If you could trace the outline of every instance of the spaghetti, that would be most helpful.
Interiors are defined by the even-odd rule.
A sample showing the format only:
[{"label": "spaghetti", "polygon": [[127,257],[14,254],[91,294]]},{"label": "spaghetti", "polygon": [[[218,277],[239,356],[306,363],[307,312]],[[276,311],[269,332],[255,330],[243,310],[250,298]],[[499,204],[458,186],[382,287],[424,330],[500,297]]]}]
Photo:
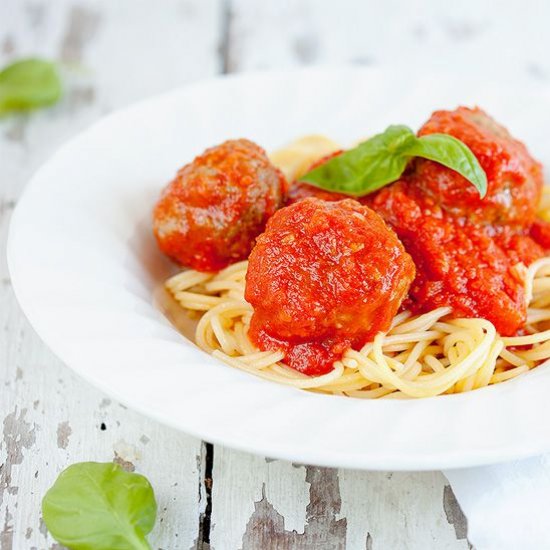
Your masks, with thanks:
[{"label": "spaghetti", "polygon": [[[195,333],[195,341],[199,347],[232,366],[272,381],[325,394],[342,395],[359,398],[416,398],[464,392],[508,380],[526,372],[550,358],[550,258],[542,258],[526,268],[518,264],[525,279],[526,297],[529,303],[525,336],[501,337],[491,322],[476,318],[452,318],[451,308],[441,307],[416,317],[410,311],[402,311],[395,316],[388,332],[379,334],[359,350],[348,349],[330,372],[320,376],[307,376],[285,365],[282,351],[259,351],[247,336],[253,309],[244,299],[245,281],[248,262],[242,261],[213,274],[190,270],[179,273],[166,281],[166,288],[183,309],[201,314]],[[290,180],[298,178],[315,159],[339,149],[339,145],[321,136],[309,136],[293,143],[283,150],[273,153],[271,158]],[[539,216],[550,221],[550,190],[544,189]]]},{"label": "spaghetti", "polygon": [[195,339],[198,346],[232,366],[269,380],[300,388],[324,393],[362,398],[392,397],[426,397],[467,391],[508,380],[528,371],[550,357],[550,303],[550,258],[544,258],[531,265],[526,271],[527,291],[530,297],[528,312],[527,336],[500,337],[491,322],[481,319],[452,319],[449,308],[439,308],[417,317],[406,310],[395,316],[391,329],[385,334],[381,333],[371,342],[358,351],[349,349],[328,374],[311,378],[285,366],[282,352],[258,351],[249,340],[247,334],[253,309],[244,299],[244,291],[247,261],[237,263],[214,275],[190,270],[176,275],[166,282],[166,288],[184,309],[203,313],[196,327]]}]

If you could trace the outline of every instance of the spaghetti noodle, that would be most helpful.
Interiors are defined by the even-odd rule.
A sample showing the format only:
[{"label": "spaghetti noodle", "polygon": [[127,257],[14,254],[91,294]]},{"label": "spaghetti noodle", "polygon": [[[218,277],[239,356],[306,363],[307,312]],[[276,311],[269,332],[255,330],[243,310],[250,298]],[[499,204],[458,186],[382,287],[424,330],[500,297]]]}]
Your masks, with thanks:
[{"label": "spaghetti noodle", "polygon": [[[284,353],[276,351],[259,351],[247,337],[253,310],[244,298],[245,280],[248,262],[243,260],[213,275],[187,269],[166,281],[166,288],[182,308],[202,314],[196,327],[195,340],[198,346],[232,366],[269,380],[322,393],[363,398],[416,398],[464,392],[508,380],[528,371],[550,357],[550,258],[542,258],[527,268],[518,264],[525,279],[528,312],[525,336],[501,337],[491,322],[484,319],[451,317],[451,308],[441,307],[415,317],[409,310],[398,313],[387,333],[381,333],[359,350],[348,349],[329,373],[315,377],[307,376],[284,365]],[[296,178],[317,158],[338,149],[338,145],[324,137],[310,136],[294,143],[284,150],[274,153],[271,158],[291,180]],[[540,216],[550,220],[550,192],[545,188]]]},{"label": "spaghetti noodle", "polygon": [[550,357],[550,330],[545,330],[550,320],[550,258],[543,258],[527,269],[527,289],[531,295],[528,313],[527,336],[500,337],[490,322],[482,319],[454,319],[450,317],[450,308],[440,308],[416,317],[406,310],[396,316],[389,331],[357,351],[349,349],[328,374],[311,378],[285,366],[282,352],[258,351],[246,336],[253,310],[244,299],[244,291],[247,261],[235,264],[214,275],[190,270],[176,275],[166,282],[166,288],[183,308],[203,313],[196,327],[195,338],[198,346],[232,366],[272,381],[324,393],[364,398],[391,397],[423,397],[463,392],[511,379],[533,368]]}]

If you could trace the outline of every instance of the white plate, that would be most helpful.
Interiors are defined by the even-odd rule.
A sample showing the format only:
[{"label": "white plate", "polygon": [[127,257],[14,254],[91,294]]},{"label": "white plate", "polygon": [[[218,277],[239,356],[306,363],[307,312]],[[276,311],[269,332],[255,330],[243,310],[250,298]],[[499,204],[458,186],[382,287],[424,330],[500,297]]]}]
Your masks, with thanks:
[{"label": "white plate", "polygon": [[154,304],[155,290],[173,269],[157,250],[151,234],[151,210],[160,190],[181,166],[207,147],[233,137],[248,137],[270,150],[304,134],[319,132],[346,143],[384,129],[389,123],[404,123],[416,128],[436,108],[452,108],[459,104],[479,104],[511,128],[544,161],[550,161],[547,113],[550,109],[549,92],[517,89],[475,81],[465,83],[442,75],[423,78],[415,84],[397,73],[355,68],[325,68],[220,78],[190,86],[135,105],[107,117],[63,147],[33,178],[14,213],[9,240],[9,264],[17,297],[39,335],[63,361],[90,382],[144,414],[206,440],[263,455],[314,464],[352,468],[417,470],[478,465],[550,451],[550,370],[543,366],[513,381],[465,394],[407,401],[377,400],[371,401],[319,395],[278,385],[232,369],[199,350],[176,331]]}]

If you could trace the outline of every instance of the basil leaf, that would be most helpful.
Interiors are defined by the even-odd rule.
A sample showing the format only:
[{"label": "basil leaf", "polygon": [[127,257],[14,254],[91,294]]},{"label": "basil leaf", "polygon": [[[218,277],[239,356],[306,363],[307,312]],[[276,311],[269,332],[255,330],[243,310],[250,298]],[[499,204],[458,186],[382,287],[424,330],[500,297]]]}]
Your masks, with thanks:
[{"label": "basil leaf", "polygon": [[141,475],[124,471],[118,464],[110,463],[83,462],[75,464],[64,470],[46,494],[42,502],[43,518],[47,527],[55,539],[72,550],[149,550],[150,546],[145,537],[152,529],[156,520],[157,506],[153,490],[147,479]]},{"label": "basil leaf", "polygon": [[298,181],[307,183],[327,190],[354,196],[364,196],[385,186],[399,179],[411,158],[417,156],[437,162],[457,172],[470,181],[478,190],[482,199],[487,193],[487,180],[486,175],[472,151],[463,143],[452,136],[444,134],[431,134],[418,138],[407,126],[389,126],[386,131],[331,159],[302,176]]},{"label": "basil leaf", "polygon": [[56,102],[61,95],[61,83],[54,63],[39,59],[32,58],[15,62],[0,71],[0,115],[15,110],[23,110],[50,105]]},{"label": "basil leaf", "polygon": [[304,175],[300,181],[329,190],[343,193],[354,196],[361,196],[374,191],[394,181],[400,177],[406,167],[409,157],[405,155],[413,142],[417,139],[411,129],[405,126],[389,126],[386,131],[333,158]]},{"label": "basil leaf", "polygon": [[416,139],[408,151],[409,155],[425,158],[434,161],[447,167],[457,172],[472,183],[477,189],[482,199],[487,194],[487,177],[478,160],[469,148],[462,142],[453,136],[445,134],[429,134]]}]

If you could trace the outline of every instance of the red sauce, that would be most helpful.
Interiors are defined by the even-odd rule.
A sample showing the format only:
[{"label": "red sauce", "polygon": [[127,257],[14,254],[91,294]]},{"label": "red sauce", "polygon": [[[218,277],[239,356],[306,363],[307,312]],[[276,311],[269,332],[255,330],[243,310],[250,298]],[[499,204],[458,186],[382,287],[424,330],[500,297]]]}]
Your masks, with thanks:
[{"label": "red sauce", "polygon": [[242,139],[229,141],[207,150],[191,163],[183,167],[164,191],[154,210],[154,232],[160,248],[163,252],[180,264],[200,271],[215,272],[232,263],[247,258],[257,236],[263,231],[268,218],[281,206],[286,188],[286,183],[281,172],[270,163],[264,150],[250,141]]},{"label": "red sauce", "polygon": [[463,216],[473,221],[511,224],[523,227],[530,224],[534,219],[543,183],[542,165],[531,157],[524,144],[514,139],[505,128],[501,126],[479,108],[472,109],[461,107],[453,111],[436,111],[419,131],[420,136],[435,133],[450,134],[465,143],[474,153],[487,175],[488,183],[488,192],[485,198],[481,199],[476,188],[458,173],[432,161],[417,159],[414,165],[414,178],[418,186],[446,210],[454,215]]},{"label": "red sauce", "polygon": [[419,190],[415,178],[404,180],[384,189],[373,199],[372,206],[394,229],[414,261],[416,268],[416,278],[410,289],[407,306],[418,312],[425,312],[441,306],[452,306],[454,315],[489,319],[502,335],[512,335],[525,324],[527,307],[525,302],[524,279],[515,266],[520,262],[527,265],[544,254],[544,250],[526,234],[509,228],[496,228],[487,224],[476,224],[463,217],[457,217],[450,214],[434,201]]},{"label": "red sauce", "polygon": [[414,264],[394,233],[375,212],[353,200],[330,202],[308,198],[280,210],[269,220],[265,232],[259,236],[249,259],[245,297],[254,308],[249,335],[259,348],[265,350],[284,350],[286,362],[298,371],[311,375],[323,374],[333,369],[332,365],[350,346],[358,349],[381,331],[387,330],[414,277]]},{"label": "red sauce", "polygon": [[453,135],[469,146],[478,159],[488,177],[488,194],[483,200],[475,187],[456,172],[432,161],[415,159],[402,180],[365,199],[394,229],[415,262],[417,272],[406,306],[420,313],[441,306],[451,306],[455,316],[481,317],[490,320],[502,335],[512,335],[522,328],[526,322],[525,283],[520,264],[527,266],[545,254],[545,249],[550,248],[550,230],[542,222],[534,221],[543,181],[540,164],[531,157],[522,143],[511,137],[509,133],[481,110],[461,107],[454,111],[436,111],[418,134],[443,133]]},{"label": "red sauce", "polygon": [[547,250],[550,250],[550,223],[543,220],[537,219],[530,228],[530,233],[531,238],[535,241],[542,247]]}]

